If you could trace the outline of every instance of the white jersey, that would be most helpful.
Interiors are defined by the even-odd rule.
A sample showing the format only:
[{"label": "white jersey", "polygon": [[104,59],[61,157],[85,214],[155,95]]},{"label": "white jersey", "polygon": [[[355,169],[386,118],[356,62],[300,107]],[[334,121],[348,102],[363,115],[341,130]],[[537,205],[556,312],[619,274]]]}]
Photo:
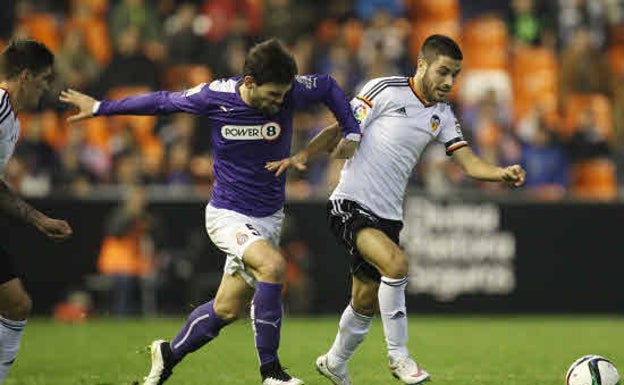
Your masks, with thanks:
[{"label": "white jersey", "polygon": [[16,143],[20,135],[20,125],[19,121],[14,113],[9,97],[9,93],[4,89],[0,87],[0,175],[2,175],[5,167],[14,151]]},{"label": "white jersey", "polygon": [[428,143],[435,140],[445,145],[447,155],[469,143],[464,140],[459,122],[448,104],[444,103],[426,103],[418,94],[411,77],[386,77],[370,80],[351,102],[353,113],[360,124],[363,136],[359,148],[353,157],[346,162],[341,172],[340,182],[329,199],[346,199],[355,201],[367,208],[381,218],[396,220],[403,220],[403,201],[409,177],[421,154]]}]

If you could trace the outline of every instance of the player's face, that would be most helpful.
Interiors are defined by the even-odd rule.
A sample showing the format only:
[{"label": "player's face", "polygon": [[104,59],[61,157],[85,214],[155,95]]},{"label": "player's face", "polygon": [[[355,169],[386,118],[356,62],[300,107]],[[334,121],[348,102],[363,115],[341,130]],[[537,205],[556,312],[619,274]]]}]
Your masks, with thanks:
[{"label": "player's face", "polygon": [[42,96],[46,92],[47,92],[54,77],[52,68],[48,66],[48,68],[38,73],[27,71],[23,79],[24,99],[28,107],[32,108],[37,107]]},{"label": "player's face", "polygon": [[433,63],[428,64],[422,79],[423,95],[428,102],[438,102],[446,100],[447,95],[449,94],[461,70],[462,65],[462,61],[453,59],[447,56],[439,55]]},{"label": "player's face", "polygon": [[258,85],[254,84],[250,96],[250,102],[251,106],[259,110],[265,115],[270,116],[277,114],[281,108],[286,94],[291,89],[292,85],[287,83],[287,85],[271,83],[264,83],[266,84]]}]

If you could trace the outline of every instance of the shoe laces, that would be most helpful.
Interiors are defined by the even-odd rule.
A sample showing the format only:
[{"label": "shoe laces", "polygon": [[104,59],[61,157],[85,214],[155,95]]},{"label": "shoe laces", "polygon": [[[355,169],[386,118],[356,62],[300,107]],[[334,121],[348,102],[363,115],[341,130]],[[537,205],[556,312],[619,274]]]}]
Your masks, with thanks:
[{"label": "shoe laces", "polygon": [[392,362],[392,365],[396,367],[398,369],[404,371],[417,372],[419,368],[417,364],[411,357],[407,356],[408,357],[402,357]]}]

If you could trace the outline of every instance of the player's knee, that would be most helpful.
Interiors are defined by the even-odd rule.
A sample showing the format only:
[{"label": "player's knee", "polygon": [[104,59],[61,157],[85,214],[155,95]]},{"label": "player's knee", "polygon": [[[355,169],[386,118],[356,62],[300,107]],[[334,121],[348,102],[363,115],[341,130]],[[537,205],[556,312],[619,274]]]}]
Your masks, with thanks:
[{"label": "player's knee", "polygon": [[28,294],[24,293],[24,294],[10,301],[7,308],[5,312],[6,317],[13,320],[23,320],[27,318],[30,314],[32,307],[32,300]]},{"label": "player's knee", "polygon": [[232,322],[240,318],[241,318],[243,311],[242,307],[234,304],[215,301],[213,305],[213,308],[218,317],[222,320],[228,323]]},{"label": "player's knee", "polygon": [[399,279],[407,276],[408,272],[409,266],[406,254],[399,250],[392,251],[392,253],[386,264],[383,267],[382,265],[381,274],[389,278]]},{"label": "player's knee", "polygon": [[258,280],[260,281],[274,283],[281,283],[284,278],[286,268],[286,264],[283,258],[279,252],[275,251],[275,252],[263,260],[262,264],[258,268]]}]

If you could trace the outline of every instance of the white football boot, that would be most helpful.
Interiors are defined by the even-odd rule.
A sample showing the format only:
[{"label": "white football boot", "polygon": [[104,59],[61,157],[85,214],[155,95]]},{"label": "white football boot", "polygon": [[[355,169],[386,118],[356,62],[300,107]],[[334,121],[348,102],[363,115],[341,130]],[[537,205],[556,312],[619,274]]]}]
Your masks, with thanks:
[{"label": "white football boot", "polygon": [[406,384],[419,384],[429,380],[431,376],[419,366],[411,357],[407,356],[394,360],[391,357],[389,367],[393,376]]},{"label": "white football boot", "polygon": [[316,359],[315,366],[317,370],[320,374],[328,379],[335,385],[352,385],[351,381],[347,373],[343,375],[336,373],[331,371],[328,364],[328,359],[327,355],[321,355]]},{"label": "white football boot", "polygon": [[172,373],[172,365],[170,364],[171,358],[171,350],[168,342],[164,340],[154,340],[150,346],[151,358],[151,369],[149,374],[144,379],[143,385],[162,385]]}]

